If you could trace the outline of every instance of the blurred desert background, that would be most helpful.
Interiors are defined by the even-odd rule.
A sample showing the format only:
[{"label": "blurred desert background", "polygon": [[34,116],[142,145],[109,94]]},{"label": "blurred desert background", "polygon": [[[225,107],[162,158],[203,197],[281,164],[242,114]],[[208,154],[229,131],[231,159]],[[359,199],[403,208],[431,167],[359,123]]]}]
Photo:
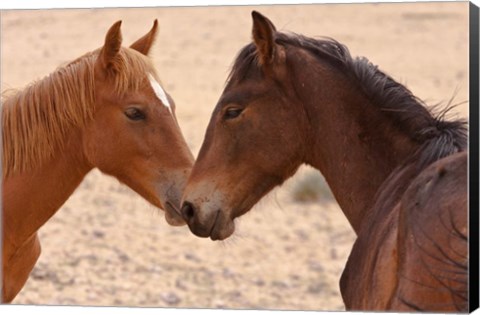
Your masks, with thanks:
[{"label": "blurred desert background", "polygon": [[[149,205],[128,188],[95,170],[90,173],[76,191],[58,212],[39,232],[42,248],[42,254],[26,285],[13,302],[17,304],[146,306],[165,307],[316,310],[344,310],[338,282],[355,237],[353,231],[316,171],[303,167],[295,176],[260,202],[251,212],[237,220],[237,230],[233,237],[223,242],[197,238],[185,227],[170,227],[165,221],[162,212]],[[365,56],[430,104],[447,101],[455,94],[456,114],[468,118],[468,2],[452,3],[342,4],[164,8],[1,11],[1,90],[19,88],[50,73],[58,66],[102,45],[107,30],[116,20],[123,20],[122,29],[125,46],[130,44],[149,30],[155,18],[159,19],[160,31],[152,56],[165,88],[176,101],[178,119],[186,139],[194,154],[198,153],[211,112],[222,90],[232,62],[240,48],[250,41],[252,8],[272,19],[278,30],[295,32],[310,36],[330,36],[347,45],[353,56]]]}]

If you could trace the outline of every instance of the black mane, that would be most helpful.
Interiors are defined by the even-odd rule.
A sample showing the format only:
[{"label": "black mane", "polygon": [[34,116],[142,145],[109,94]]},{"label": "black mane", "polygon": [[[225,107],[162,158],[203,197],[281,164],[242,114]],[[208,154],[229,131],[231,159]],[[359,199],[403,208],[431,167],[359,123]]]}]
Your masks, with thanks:
[{"label": "black mane", "polygon": [[[358,85],[369,99],[388,117],[398,126],[404,130],[414,140],[423,144],[419,158],[421,168],[439,159],[457,152],[467,150],[467,123],[464,119],[447,120],[446,116],[453,107],[450,103],[440,109],[439,105],[428,108],[424,102],[418,98],[407,88],[380,70],[365,57],[352,58],[346,46],[331,38],[316,39],[293,33],[286,34],[277,32],[275,42],[283,46],[291,46],[307,50],[313,55],[331,64],[348,76]],[[261,69],[257,61],[257,54],[255,45],[251,42],[240,51],[235,61],[227,82],[240,82],[252,74],[261,75]]]}]

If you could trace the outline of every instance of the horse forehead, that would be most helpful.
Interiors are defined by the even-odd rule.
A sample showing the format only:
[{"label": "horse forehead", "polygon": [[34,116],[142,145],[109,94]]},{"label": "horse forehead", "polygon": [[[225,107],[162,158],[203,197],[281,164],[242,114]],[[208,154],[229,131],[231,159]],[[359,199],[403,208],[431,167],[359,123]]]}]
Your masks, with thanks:
[{"label": "horse forehead", "polygon": [[149,81],[151,86],[155,93],[158,99],[162,102],[164,106],[166,106],[169,110],[171,113],[171,106],[169,101],[164,90],[158,82],[153,76],[152,74],[148,74]]}]

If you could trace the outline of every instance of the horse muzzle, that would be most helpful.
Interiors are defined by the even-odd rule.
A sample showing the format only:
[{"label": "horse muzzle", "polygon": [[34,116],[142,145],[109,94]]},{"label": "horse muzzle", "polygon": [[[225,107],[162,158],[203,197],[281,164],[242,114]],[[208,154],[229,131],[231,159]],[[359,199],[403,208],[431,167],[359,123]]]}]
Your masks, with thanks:
[{"label": "horse muzzle", "polygon": [[212,211],[203,211],[192,203],[187,201],[185,201],[182,206],[181,212],[183,219],[188,225],[192,233],[199,237],[207,238],[209,237],[213,240],[224,240],[233,234],[235,228],[233,220],[229,218],[229,216],[219,209]]}]

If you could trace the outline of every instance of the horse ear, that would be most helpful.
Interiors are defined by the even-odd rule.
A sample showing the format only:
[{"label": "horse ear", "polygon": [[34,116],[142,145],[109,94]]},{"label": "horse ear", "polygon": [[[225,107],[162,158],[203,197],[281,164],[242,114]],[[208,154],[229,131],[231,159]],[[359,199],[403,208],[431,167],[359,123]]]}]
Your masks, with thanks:
[{"label": "horse ear", "polygon": [[97,60],[97,64],[104,70],[111,69],[115,69],[115,64],[116,58],[120,50],[122,41],[122,36],[120,28],[122,21],[118,21],[112,25],[106,35],[104,45],[101,49]]},{"label": "horse ear", "polygon": [[261,14],[256,11],[252,11],[253,25],[252,32],[253,40],[257,48],[257,51],[260,58],[260,63],[263,65],[267,65],[273,62],[276,53],[275,48],[275,37],[276,29],[272,22],[267,18]]},{"label": "horse ear", "polygon": [[147,56],[152,46],[157,34],[158,22],[156,18],[155,20],[152,29],[145,35],[141,38],[134,42],[130,47],[131,48]]}]

